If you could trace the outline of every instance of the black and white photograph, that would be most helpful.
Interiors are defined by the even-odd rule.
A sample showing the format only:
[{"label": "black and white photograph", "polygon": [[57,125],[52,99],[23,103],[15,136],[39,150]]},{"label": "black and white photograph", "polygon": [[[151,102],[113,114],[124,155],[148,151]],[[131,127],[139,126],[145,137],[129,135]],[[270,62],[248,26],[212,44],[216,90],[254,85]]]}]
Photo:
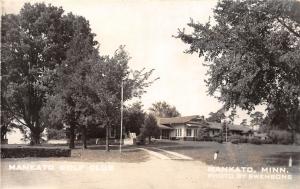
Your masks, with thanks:
[{"label": "black and white photograph", "polygon": [[0,189],[198,189],[294,189],[300,187],[300,0],[0,0],[1,14],[1,97],[0,106],[1,114]]}]

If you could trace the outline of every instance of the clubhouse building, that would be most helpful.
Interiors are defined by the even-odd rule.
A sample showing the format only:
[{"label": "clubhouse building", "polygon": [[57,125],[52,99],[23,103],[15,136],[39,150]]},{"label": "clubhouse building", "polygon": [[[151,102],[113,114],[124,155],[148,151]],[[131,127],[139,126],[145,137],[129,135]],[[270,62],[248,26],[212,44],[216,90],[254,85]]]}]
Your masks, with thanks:
[{"label": "clubhouse building", "polygon": [[[194,116],[173,117],[171,118],[157,118],[158,123],[160,130],[160,139],[183,140],[201,140],[205,138],[211,138],[216,137],[225,132],[224,130],[224,127],[222,123],[212,122],[207,122],[203,116],[194,115]],[[250,137],[253,135],[253,131],[249,127],[245,126],[236,125],[228,124],[226,130],[228,136],[237,135],[246,137]]]}]

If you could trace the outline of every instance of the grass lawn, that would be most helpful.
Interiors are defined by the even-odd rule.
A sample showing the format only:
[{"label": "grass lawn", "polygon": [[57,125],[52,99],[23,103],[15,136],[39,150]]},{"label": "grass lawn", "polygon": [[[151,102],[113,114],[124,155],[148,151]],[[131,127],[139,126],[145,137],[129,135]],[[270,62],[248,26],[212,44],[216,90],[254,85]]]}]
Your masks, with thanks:
[{"label": "grass lawn", "polygon": [[[183,142],[178,142],[178,145],[171,145],[161,146],[160,148],[167,150],[172,151],[186,155],[191,157],[195,160],[198,160],[204,162],[209,165],[220,166],[247,166],[255,168],[265,167],[270,166],[277,167],[282,166],[287,167],[289,158],[292,157],[293,161],[293,167],[294,171],[300,171],[300,146],[290,145],[281,145],[265,144],[261,145],[247,144],[238,144],[224,143],[222,144],[214,142],[191,142],[185,141]],[[219,152],[217,160],[213,160],[213,156],[216,151],[220,151]]]},{"label": "grass lawn", "polygon": [[129,163],[140,162],[144,162],[148,160],[150,155],[146,152],[141,150],[135,149],[123,149],[121,154],[118,149],[113,149],[108,152],[106,152],[101,146],[100,149],[93,147],[95,148],[84,149],[86,150],[80,149],[76,149],[72,150],[71,155],[71,157],[67,160],[74,161],[86,161],[107,162],[124,162]]}]

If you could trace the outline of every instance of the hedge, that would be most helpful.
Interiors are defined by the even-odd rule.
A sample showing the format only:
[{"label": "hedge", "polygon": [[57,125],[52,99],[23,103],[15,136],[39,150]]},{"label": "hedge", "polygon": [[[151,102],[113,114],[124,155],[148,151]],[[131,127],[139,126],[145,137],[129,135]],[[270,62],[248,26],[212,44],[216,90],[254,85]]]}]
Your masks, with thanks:
[{"label": "hedge", "polygon": [[292,142],[292,136],[291,132],[287,131],[279,130],[271,130],[269,134],[269,135],[274,143],[277,144],[292,144],[293,140]]},{"label": "hedge", "polygon": [[1,147],[1,158],[15,158],[34,157],[70,157],[71,155],[71,149],[66,148],[48,147],[32,147],[28,146],[16,147],[12,147],[6,146],[8,147]]}]

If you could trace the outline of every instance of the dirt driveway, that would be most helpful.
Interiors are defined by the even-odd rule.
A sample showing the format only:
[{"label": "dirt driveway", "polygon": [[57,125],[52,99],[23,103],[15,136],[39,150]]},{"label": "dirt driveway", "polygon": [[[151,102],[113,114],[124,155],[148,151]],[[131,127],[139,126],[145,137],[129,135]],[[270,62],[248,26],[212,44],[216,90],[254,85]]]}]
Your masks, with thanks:
[{"label": "dirt driveway", "polygon": [[265,179],[233,178],[227,177],[219,178],[213,177],[217,174],[208,172],[208,166],[200,161],[194,160],[161,159],[151,155],[147,161],[130,163],[126,162],[97,162],[59,161],[53,161],[40,159],[32,160],[21,159],[17,160],[9,159],[2,161],[2,165],[1,170],[2,174],[1,179],[1,188],[6,189],[16,189],[20,188],[25,189],[66,189],[88,188],[97,189],[118,189],[122,188],[141,189],[150,189],[154,188],[163,189],[180,189],[184,188],[193,189],[244,189],[242,188],[252,189],[297,188],[300,183],[300,177],[296,175],[291,180],[283,179]]}]

